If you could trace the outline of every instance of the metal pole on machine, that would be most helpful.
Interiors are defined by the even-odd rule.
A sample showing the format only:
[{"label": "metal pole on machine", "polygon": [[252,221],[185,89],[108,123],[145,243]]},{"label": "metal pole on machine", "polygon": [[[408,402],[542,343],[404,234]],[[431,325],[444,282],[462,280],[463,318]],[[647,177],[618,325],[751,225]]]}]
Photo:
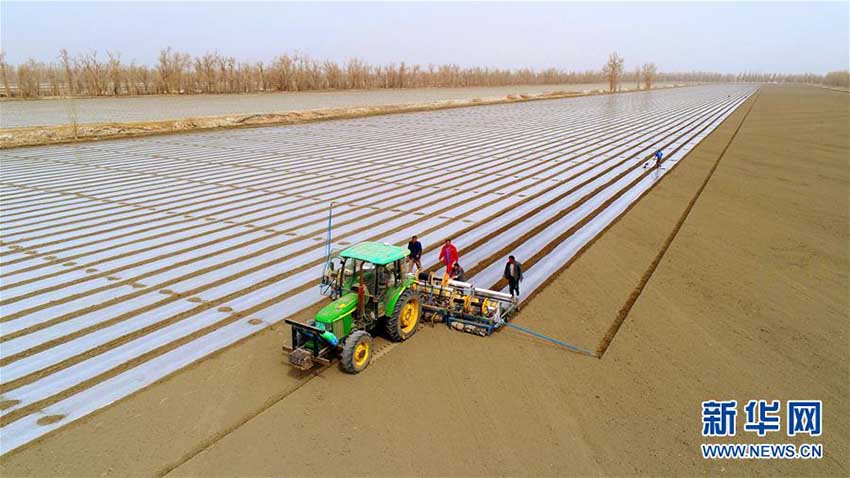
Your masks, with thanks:
[{"label": "metal pole on machine", "polygon": [[333,201],[329,205],[327,229],[326,259],[322,273],[322,284],[320,284],[320,293],[324,294],[328,291],[330,286],[328,282],[328,272],[331,265],[331,249],[332,227]]},{"label": "metal pole on machine", "polygon": [[326,254],[326,263],[330,259],[331,247],[332,222],[333,202],[330,202],[329,206],[328,219],[327,237]]}]

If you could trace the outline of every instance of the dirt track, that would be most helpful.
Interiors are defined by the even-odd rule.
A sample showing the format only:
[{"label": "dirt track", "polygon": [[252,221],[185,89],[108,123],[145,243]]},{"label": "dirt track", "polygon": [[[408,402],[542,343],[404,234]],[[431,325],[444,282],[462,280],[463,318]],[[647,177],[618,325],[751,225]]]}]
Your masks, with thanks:
[{"label": "dirt track", "polygon": [[[2,461],[5,474],[44,474],[155,473],[171,469],[176,474],[367,474],[719,473],[722,467],[734,473],[846,474],[850,423],[836,411],[848,402],[847,243],[848,147],[846,95],[828,90],[764,88],[735,141],[602,360],[579,357],[506,331],[486,340],[429,328],[413,341],[392,349],[363,374],[353,378],[331,369],[305,384],[282,367],[278,350],[282,331],[268,331]],[[745,113],[742,107],[688,158],[687,167],[678,168],[526,307],[517,322],[592,348],[604,334]],[[699,402],[711,398],[819,398],[825,401],[825,460],[816,462],[704,463],[699,457]]]}]

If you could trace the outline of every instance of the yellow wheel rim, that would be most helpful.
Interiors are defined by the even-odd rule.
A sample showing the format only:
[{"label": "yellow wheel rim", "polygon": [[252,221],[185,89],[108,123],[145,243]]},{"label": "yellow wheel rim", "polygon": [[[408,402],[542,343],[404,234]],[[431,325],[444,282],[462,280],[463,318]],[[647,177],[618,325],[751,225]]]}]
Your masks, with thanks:
[{"label": "yellow wheel rim", "polygon": [[403,306],[400,315],[400,326],[402,334],[407,334],[414,330],[418,322],[419,313],[418,300],[416,299],[411,299]]},{"label": "yellow wheel rim", "polygon": [[356,367],[361,367],[367,363],[370,355],[370,344],[365,340],[356,345],[353,356],[353,361]]},{"label": "yellow wheel rim", "polygon": [[463,308],[464,312],[469,313],[471,313],[472,307],[471,308],[472,300],[472,296],[466,296],[464,299],[464,303]]},{"label": "yellow wheel rim", "polygon": [[489,311],[490,302],[489,299],[484,299],[481,305],[481,313],[482,315],[486,315]]}]

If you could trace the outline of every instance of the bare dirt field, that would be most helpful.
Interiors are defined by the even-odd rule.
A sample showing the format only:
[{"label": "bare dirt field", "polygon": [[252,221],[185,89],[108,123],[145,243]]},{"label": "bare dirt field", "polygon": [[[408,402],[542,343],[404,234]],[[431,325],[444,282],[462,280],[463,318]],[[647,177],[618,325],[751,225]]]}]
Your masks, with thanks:
[{"label": "bare dirt field", "polygon": [[[766,86],[742,104],[607,231],[525,305],[516,322],[585,347],[605,350],[601,359],[577,355],[507,330],[486,339],[428,326],[403,346],[386,345],[370,368],[356,377],[331,368],[312,375],[298,375],[284,365],[279,346],[289,337],[286,328],[275,326],[2,458],[3,475],[388,475],[721,474],[794,474],[846,476],[850,465],[850,418],[843,412],[850,401],[850,323],[848,319],[848,263],[850,112],[847,94],[823,89]],[[824,401],[824,459],[811,461],[704,461],[700,456],[700,402],[707,399],[819,399]]]}]

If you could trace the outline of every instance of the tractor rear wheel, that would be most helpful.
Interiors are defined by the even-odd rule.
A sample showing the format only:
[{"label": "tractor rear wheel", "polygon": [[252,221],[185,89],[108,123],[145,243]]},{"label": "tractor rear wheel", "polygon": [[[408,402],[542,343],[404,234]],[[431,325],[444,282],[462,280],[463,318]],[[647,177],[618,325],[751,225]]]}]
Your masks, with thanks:
[{"label": "tractor rear wheel", "polygon": [[365,369],[371,361],[372,357],[372,338],[366,331],[358,330],[349,335],[344,342],[341,359],[341,363],[344,370],[349,373],[356,374]]},{"label": "tractor rear wheel", "polygon": [[392,314],[387,318],[386,325],[386,332],[392,340],[397,342],[405,340],[411,336],[416,332],[421,314],[421,303],[419,295],[410,289],[406,289],[399,297]]}]

